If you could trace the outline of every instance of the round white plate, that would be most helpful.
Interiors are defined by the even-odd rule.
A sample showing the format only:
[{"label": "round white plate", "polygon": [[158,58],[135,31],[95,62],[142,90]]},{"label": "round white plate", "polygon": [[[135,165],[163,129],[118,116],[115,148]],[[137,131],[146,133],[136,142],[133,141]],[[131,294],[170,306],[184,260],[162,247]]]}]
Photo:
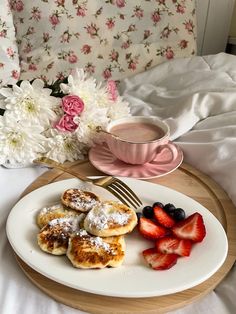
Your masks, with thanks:
[{"label": "round white plate", "polygon": [[148,297],[165,295],[175,293],[195,286],[203,282],[215,273],[223,263],[227,255],[228,247],[227,238],[223,228],[217,219],[202,205],[185,195],[160,185],[129,178],[120,178],[125,182],[137,193],[142,200],[144,205],[152,205],[156,200],[165,203],[172,203],[179,207],[184,208],[187,215],[197,211],[202,214],[205,224],[207,233],[203,243],[195,244],[189,257],[179,258],[176,265],[169,270],[161,271],[152,270],[145,262],[141,254],[143,250],[153,246],[153,242],[143,239],[136,230],[129,235],[125,235],[126,245],[126,255],[123,264],[117,268],[111,268],[91,270],[83,270],[74,268],[66,256],[54,256],[41,251],[36,241],[38,229],[35,221],[38,210],[44,206],[51,204],[59,200],[62,192],[66,189],[76,187],[92,190],[105,199],[115,199],[112,195],[104,189],[88,184],[83,183],[77,179],[69,179],[46,185],[30,193],[21,199],[13,208],[8,217],[6,230],[9,241],[15,252],[21,259],[36,271],[49,278],[64,285],[87,292],[108,296],[125,297]]}]

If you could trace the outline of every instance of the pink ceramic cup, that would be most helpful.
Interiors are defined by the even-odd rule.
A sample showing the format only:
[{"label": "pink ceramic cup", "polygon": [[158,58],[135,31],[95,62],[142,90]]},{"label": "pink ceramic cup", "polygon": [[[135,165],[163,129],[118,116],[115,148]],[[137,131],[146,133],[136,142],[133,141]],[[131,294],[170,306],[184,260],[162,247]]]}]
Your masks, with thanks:
[{"label": "pink ceramic cup", "polygon": [[171,159],[166,162],[171,162],[177,157],[178,153],[176,146],[169,142],[170,133],[168,125],[164,122],[158,118],[153,116],[128,116],[130,117],[123,118],[113,121],[107,126],[106,131],[112,133],[112,129],[117,126],[122,124],[131,123],[130,131],[135,135],[135,125],[137,129],[137,123],[147,123],[159,127],[163,131],[161,137],[157,137],[156,139],[148,141],[127,140],[110,135],[106,135],[106,142],[112,154],[122,161],[129,164],[141,165],[150,162],[164,149],[168,149],[171,153]]}]

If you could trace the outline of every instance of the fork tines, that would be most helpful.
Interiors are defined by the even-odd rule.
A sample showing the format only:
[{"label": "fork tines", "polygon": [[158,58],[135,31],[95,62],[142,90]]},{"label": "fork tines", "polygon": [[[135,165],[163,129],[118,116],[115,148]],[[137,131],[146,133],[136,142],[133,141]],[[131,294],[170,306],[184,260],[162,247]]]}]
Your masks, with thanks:
[{"label": "fork tines", "polygon": [[141,201],[134,192],[122,181],[116,178],[115,178],[113,182],[107,186],[107,189],[111,192],[117,197],[124,203],[128,206],[130,206],[130,205],[135,208],[141,207],[142,203]]}]

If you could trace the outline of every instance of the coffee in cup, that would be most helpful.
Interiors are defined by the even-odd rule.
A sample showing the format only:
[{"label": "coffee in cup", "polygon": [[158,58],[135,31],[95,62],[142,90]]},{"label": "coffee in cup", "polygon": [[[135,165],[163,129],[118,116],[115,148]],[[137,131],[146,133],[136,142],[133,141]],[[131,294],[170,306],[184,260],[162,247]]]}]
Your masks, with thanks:
[{"label": "coffee in cup", "polygon": [[171,143],[169,143],[170,132],[167,124],[158,118],[153,116],[130,116],[128,117],[115,120],[108,124],[106,131],[113,135],[106,135],[106,142],[110,150],[114,156],[126,163],[139,165],[140,164],[144,164],[152,161],[164,148],[169,150],[171,154],[170,162],[176,158],[178,154],[176,147]]}]

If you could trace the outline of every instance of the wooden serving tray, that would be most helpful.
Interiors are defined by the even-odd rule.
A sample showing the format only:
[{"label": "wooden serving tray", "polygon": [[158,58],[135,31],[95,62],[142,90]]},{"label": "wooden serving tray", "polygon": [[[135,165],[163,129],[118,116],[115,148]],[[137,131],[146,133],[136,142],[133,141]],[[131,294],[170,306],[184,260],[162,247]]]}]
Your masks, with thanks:
[{"label": "wooden serving tray", "polygon": [[[203,283],[192,288],[181,292],[165,296],[145,298],[126,298],[108,297],[84,292],[67,287],[53,281],[43,276],[35,271],[26,264],[17,256],[16,257],[19,264],[26,275],[33,283],[48,295],[57,301],[67,305],[90,313],[105,314],[132,314],[137,313],[141,314],[162,313],[168,312],[185,306],[203,297],[215,288],[223,278],[227,275],[236,259],[236,209],[227,195],[218,184],[202,173],[187,164],[182,164],[179,168],[172,173],[160,178],[152,179],[148,181],[164,185],[183,193],[194,199],[210,210],[221,223],[225,229],[228,239],[229,245],[229,249],[227,257],[221,268],[211,277]],[[55,169],[47,172],[35,180],[24,192],[22,196],[46,184],[65,179],[71,176]],[[77,162],[67,165],[83,174],[88,175],[102,175],[102,173],[95,169],[88,161],[82,163]]]}]

